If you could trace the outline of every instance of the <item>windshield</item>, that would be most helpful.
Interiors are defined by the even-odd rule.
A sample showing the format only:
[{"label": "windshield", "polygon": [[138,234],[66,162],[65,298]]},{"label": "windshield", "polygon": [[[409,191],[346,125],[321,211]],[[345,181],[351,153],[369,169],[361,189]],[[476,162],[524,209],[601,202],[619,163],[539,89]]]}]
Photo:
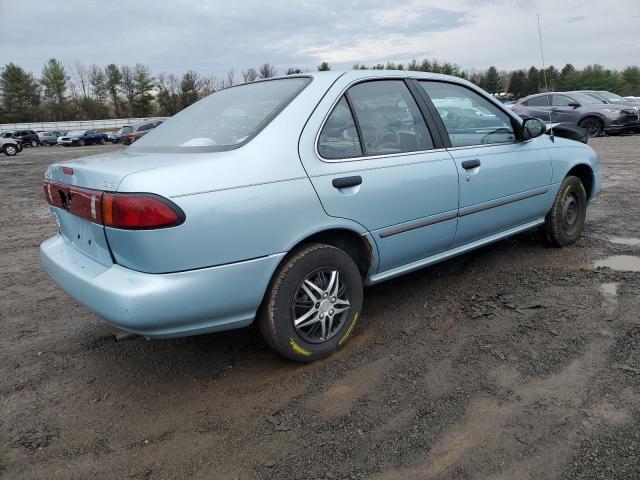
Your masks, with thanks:
[{"label": "windshield", "polygon": [[85,131],[73,131],[69,132],[68,136],[80,136],[84,135]]},{"label": "windshield", "polygon": [[629,100],[623,97],[608,91],[598,91],[597,93],[608,100],[609,101],[617,103],[631,103]]},{"label": "windshield", "polygon": [[599,104],[603,103],[601,100],[597,99],[586,94],[578,93],[572,93],[571,96],[572,98],[582,104]]},{"label": "windshield", "polygon": [[309,82],[309,78],[295,77],[274,80],[255,82],[221,90],[194,104],[170,118],[136,142],[131,148],[136,150],[148,148],[155,149],[197,147],[200,152],[204,146],[207,151],[228,150],[238,146],[256,134],[286,106]]}]

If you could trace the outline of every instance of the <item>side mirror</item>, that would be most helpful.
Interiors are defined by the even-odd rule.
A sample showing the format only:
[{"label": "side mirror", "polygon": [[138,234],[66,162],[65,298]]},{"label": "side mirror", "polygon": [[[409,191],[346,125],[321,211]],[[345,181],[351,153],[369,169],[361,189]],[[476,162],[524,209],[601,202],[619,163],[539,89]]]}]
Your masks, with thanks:
[{"label": "side mirror", "polygon": [[571,102],[573,103],[569,103],[568,106],[575,108],[577,108],[581,106],[581,104],[576,102]]},{"label": "side mirror", "polygon": [[537,118],[528,118],[524,120],[522,127],[522,136],[523,142],[540,136],[544,134],[547,130],[546,123],[541,120]]}]

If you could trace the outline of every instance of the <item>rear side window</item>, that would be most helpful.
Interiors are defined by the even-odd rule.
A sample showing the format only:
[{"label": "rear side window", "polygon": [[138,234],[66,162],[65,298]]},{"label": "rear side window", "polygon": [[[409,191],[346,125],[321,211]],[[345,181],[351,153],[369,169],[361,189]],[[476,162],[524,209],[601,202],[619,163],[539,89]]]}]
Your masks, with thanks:
[{"label": "rear side window", "polygon": [[403,80],[378,80],[358,83],[347,91],[348,100],[344,97],[337,103],[327,120],[320,134],[318,145],[318,152],[324,159],[343,159],[364,156],[387,155],[429,150],[434,148],[432,139],[418,106]]},{"label": "rear side window", "polygon": [[361,83],[350,88],[348,92],[361,132],[363,148],[366,155],[380,155],[428,150],[433,148],[433,143],[421,113],[409,90],[402,80],[382,80]]},{"label": "rear side window", "polygon": [[548,106],[551,104],[547,95],[543,95],[541,96],[532,98],[525,103],[525,105],[530,106]]},{"label": "rear side window", "polygon": [[248,141],[270,122],[311,80],[306,77],[293,77],[245,84],[220,90],[188,107],[145,135],[130,148],[134,150],[145,150],[190,149],[194,151],[219,151],[233,149]]},{"label": "rear side window", "polygon": [[444,124],[453,147],[458,147],[502,143],[513,143],[516,139],[510,116],[500,108],[470,89],[463,86],[444,82],[420,81],[419,83],[433,103]]},{"label": "rear side window", "polygon": [[363,154],[355,122],[348,104],[344,96],[338,103],[328,118],[321,132],[318,145],[318,152],[320,156],[326,159],[339,159],[359,157]]}]

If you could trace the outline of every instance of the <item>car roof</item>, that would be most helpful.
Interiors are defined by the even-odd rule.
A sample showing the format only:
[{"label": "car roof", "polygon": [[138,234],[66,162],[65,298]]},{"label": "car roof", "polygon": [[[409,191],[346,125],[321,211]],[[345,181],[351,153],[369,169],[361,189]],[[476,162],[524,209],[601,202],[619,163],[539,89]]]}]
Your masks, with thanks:
[{"label": "car roof", "polygon": [[[331,71],[313,72],[291,75],[284,75],[273,77],[266,79],[260,79],[249,83],[253,83],[292,78],[321,78],[326,81],[334,81],[341,77],[345,77],[348,80],[355,81],[363,79],[388,78],[411,78],[429,80],[434,80],[449,81],[467,85],[478,88],[475,84],[463,78],[449,75],[409,70],[375,70],[371,69],[363,70],[339,70]],[[232,88],[247,84],[238,84],[227,88]]]}]

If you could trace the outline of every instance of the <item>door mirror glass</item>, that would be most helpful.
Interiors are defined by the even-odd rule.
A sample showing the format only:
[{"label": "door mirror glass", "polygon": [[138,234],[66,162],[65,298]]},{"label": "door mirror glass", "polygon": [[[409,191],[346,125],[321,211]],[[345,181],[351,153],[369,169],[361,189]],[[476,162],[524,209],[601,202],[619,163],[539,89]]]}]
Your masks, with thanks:
[{"label": "door mirror glass", "polygon": [[529,140],[538,137],[542,135],[546,132],[546,124],[542,120],[535,118],[529,118],[524,120],[523,127],[523,132],[522,137],[524,141]]}]

